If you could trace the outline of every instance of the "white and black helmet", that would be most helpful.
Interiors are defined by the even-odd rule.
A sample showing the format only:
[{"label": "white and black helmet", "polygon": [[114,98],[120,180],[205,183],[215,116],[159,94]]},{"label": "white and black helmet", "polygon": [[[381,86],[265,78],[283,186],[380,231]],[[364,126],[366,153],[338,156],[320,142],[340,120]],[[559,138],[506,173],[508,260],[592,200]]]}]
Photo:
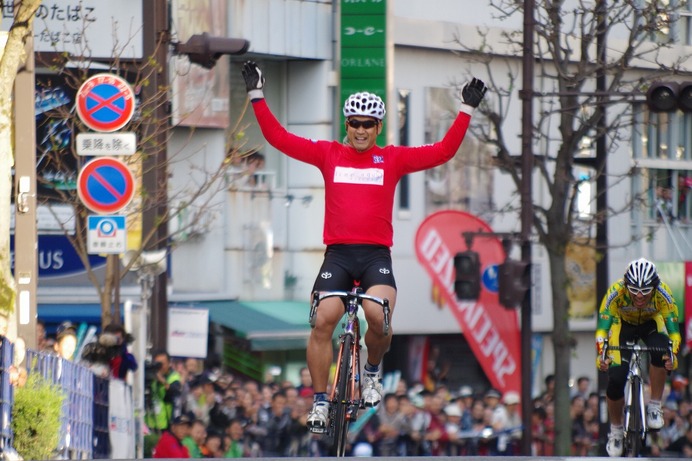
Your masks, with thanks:
[{"label": "white and black helmet", "polygon": [[348,97],[344,104],[343,113],[345,117],[358,116],[366,116],[375,118],[379,120],[383,119],[386,113],[385,106],[381,98],[374,94],[367,92],[358,92]]},{"label": "white and black helmet", "polygon": [[630,263],[626,271],[624,278],[627,285],[632,287],[643,288],[651,287],[655,288],[658,286],[660,279],[655,264],[644,258],[640,258]]}]

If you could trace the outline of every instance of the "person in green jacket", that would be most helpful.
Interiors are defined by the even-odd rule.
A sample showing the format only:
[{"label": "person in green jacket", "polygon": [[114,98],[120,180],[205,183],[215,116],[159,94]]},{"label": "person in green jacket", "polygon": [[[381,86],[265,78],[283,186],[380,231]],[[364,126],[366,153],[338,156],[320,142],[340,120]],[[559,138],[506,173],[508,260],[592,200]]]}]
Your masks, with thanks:
[{"label": "person in green jacket", "polygon": [[206,437],[206,428],[202,420],[197,419],[193,421],[190,435],[186,437],[182,440],[183,445],[187,447],[190,458],[195,458],[200,459],[204,457],[200,447],[204,444]]},{"label": "person in green jacket", "polygon": [[149,394],[145,417],[145,423],[152,432],[160,433],[168,428],[171,420],[182,413],[182,383],[181,376],[171,368],[170,355],[163,350],[154,352],[152,363],[147,365],[146,373],[152,374],[148,388]]},{"label": "person in green jacket", "polygon": [[227,445],[228,447],[224,456],[226,458],[237,458],[248,457],[250,452],[245,437],[245,433],[242,421],[239,419],[233,419],[226,430]]}]

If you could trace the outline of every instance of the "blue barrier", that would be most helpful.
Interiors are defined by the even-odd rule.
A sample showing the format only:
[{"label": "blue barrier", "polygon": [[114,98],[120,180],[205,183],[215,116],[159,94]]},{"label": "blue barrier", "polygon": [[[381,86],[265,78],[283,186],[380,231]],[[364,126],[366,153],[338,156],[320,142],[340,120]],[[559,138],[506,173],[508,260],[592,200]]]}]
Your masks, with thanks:
[{"label": "blue barrier", "polygon": [[94,376],[93,413],[94,418],[93,423],[93,459],[105,459],[110,458],[111,451],[109,429],[109,379]]},{"label": "blue barrier", "polygon": [[11,383],[10,376],[10,370],[13,364],[14,344],[4,337],[0,337],[0,433],[0,451],[4,451],[5,448],[11,448],[13,444],[13,434],[11,425],[12,417],[12,407],[14,403],[14,389]]},{"label": "blue barrier", "polygon": [[69,459],[92,459],[94,441],[93,433],[94,408],[93,404],[94,386],[94,376],[90,369],[57,356],[28,350],[27,355],[28,373],[37,372],[54,384],[59,385],[66,395],[61,412],[61,426],[58,450],[61,454]]}]

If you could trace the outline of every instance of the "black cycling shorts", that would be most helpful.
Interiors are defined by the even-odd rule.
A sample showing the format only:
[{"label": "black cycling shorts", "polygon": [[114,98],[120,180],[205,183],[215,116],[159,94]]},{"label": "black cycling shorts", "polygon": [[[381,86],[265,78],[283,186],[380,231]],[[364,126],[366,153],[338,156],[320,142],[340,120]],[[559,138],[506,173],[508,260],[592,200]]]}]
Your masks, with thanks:
[{"label": "black cycling shorts", "polygon": [[313,287],[313,291],[350,291],[356,283],[366,292],[371,287],[377,285],[386,285],[397,289],[392,269],[391,251],[388,247],[379,245],[351,244],[334,244],[327,247],[324,260]]},{"label": "black cycling shorts", "polygon": [[[618,337],[616,341],[611,340],[610,344],[617,345],[625,344],[628,342],[641,340],[649,347],[664,349],[668,347],[668,336],[657,331],[657,325],[655,320],[651,320],[639,325],[634,325],[621,320],[621,325]],[[624,387],[629,367],[629,362],[631,355],[631,351],[621,351],[621,364],[617,366],[611,366],[608,370],[608,382],[606,392],[607,397],[613,400],[618,400],[624,397]],[[651,364],[658,367],[664,367],[663,352],[649,352]]]}]

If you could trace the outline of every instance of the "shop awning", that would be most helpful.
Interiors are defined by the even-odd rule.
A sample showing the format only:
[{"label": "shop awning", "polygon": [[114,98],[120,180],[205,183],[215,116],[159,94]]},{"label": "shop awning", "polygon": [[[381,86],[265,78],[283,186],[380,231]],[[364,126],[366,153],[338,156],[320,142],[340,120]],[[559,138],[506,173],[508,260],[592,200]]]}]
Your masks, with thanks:
[{"label": "shop awning", "polygon": [[253,350],[261,351],[270,350],[305,349],[310,331],[310,327],[308,322],[309,306],[308,302],[287,301],[249,302],[231,301],[207,301],[192,303],[192,307],[203,307],[209,310],[210,320],[235,331],[237,335],[250,341]]},{"label": "shop awning", "polygon": [[102,318],[101,305],[97,303],[88,303],[84,304],[70,303],[49,304],[43,303],[39,303],[37,307],[37,318],[45,323],[47,334],[53,334],[58,325],[65,321],[69,321],[78,325],[83,323],[100,327]]}]

